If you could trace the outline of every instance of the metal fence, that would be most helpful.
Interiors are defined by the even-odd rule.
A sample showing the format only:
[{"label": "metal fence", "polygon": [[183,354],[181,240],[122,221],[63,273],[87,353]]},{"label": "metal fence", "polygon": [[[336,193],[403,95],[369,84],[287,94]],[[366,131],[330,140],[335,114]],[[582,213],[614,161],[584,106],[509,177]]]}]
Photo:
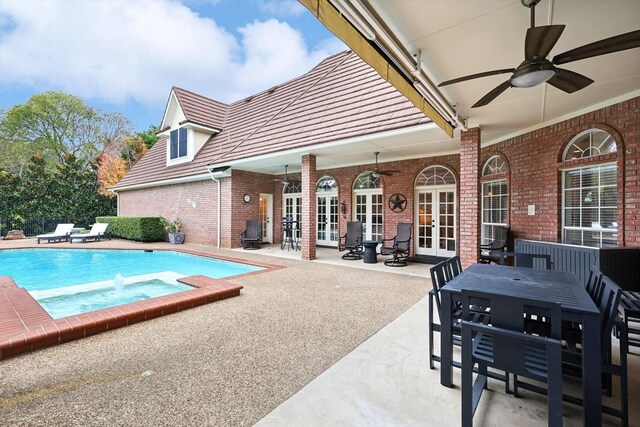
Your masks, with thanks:
[{"label": "metal fence", "polygon": [[36,236],[36,235],[54,231],[58,223],[74,223],[76,227],[80,227],[89,228],[95,222],[94,218],[89,219],[59,218],[46,218],[31,218],[24,220],[14,220],[7,218],[0,218],[0,234],[2,237],[6,236],[9,230],[22,230],[27,237]]}]

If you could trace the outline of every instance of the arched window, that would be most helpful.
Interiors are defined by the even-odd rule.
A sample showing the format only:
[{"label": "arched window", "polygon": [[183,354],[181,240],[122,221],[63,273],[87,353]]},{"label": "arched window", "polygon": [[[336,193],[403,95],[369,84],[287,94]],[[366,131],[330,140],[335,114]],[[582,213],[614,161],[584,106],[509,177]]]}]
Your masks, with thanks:
[{"label": "arched window", "polygon": [[369,172],[365,172],[357,177],[354,182],[353,189],[355,190],[368,189],[372,189],[381,188],[380,176],[375,176]]},{"label": "arched window", "polygon": [[430,166],[421,171],[416,180],[416,186],[452,185],[456,183],[455,177],[451,171],[447,168],[442,166]]},{"label": "arched window", "polygon": [[291,180],[284,185],[283,189],[283,193],[286,194],[293,194],[300,193],[303,191],[301,190],[302,186],[301,181]]},{"label": "arched window", "polygon": [[[608,247],[617,246],[617,163],[608,163],[592,164],[564,170],[563,175],[563,243],[597,247]],[[617,145],[613,137],[605,131],[598,129],[591,129],[577,135],[568,145],[563,156],[564,161],[587,158],[617,152]]]},{"label": "arched window", "polygon": [[506,162],[502,156],[495,155],[487,160],[482,170],[482,243],[487,244],[494,240],[496,230],[501,226],[506,226],[508,217],[507,194],[507,181],[504,177],[498,178],[507,172],[507,167]]},{"label": "arched window", "polygon": [[613,137],[608,133],[599,129],[590,129],[577,135],[566,147],[563,158],[564,161],[596,156],[609,153],[615,153],[617,150],[617,146]]},{"label": "arched window", "polygon": [[333,177],[327,176],[322,176],[318,181],[316,187],[316,192],[334,192],[338,191],[338,186],[336,181]]}]

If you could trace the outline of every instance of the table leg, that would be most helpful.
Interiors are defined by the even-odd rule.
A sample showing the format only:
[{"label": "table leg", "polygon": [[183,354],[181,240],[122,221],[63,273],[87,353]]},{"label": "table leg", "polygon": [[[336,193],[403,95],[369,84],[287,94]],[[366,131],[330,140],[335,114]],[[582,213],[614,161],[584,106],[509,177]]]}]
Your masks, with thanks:
[{"label": "table leg", "polygon": [[441,292],[441,314],[442,316],[440,320],[441,326],[441,360],[440,364],[441,376],[441,384],[448,387],[452,387],[452,355],[453,351],[452,316],[451,308],[452,304],[451,294],[448,292]]},{"label": "table leg", "polygon": [[598,316],[585,316],[583,325],[582,342],[583,347],[582,358],[583,395],[584,403],[584,426],[600,426],[602,421],[601,400],[602,389],[601,366],[601,353],[600,320]]}]

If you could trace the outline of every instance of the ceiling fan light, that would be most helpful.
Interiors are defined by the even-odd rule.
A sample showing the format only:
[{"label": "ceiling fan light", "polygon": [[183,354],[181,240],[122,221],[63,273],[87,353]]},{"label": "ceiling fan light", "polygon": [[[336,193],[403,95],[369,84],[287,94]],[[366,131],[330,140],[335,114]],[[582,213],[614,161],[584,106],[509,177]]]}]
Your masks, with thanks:
[{"label": "ceiling fan light", "polygon": [[517,76],[512,77],[510,81],[511,85],[515,87],[527,88],[536,86],[552,78],[556,73],[556,69],[542,69],[528,72]]}]

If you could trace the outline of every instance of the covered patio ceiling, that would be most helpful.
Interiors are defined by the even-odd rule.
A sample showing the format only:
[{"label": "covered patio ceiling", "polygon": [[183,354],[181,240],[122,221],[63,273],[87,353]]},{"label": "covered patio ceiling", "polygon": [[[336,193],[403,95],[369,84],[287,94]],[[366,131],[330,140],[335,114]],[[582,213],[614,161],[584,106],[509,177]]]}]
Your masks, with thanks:
[{"label": "covered patio ceiling", "polygon": [[[343,0],[362,11],[367,10],[387,28],[407,52],[413,55],[421,50],[421,67],[434,84],[459,77],[492,70],[517,67],[524,59],[524,44],[526,32],[530,25],[530,11],[517,0],[393,0]],[[495,87],[509,79],[510,74],[501,74],[467,81],[440,88],[441,92],[462,117],[468,118],[468,127],[481,127],[483,144],[491,144],[515,135],[620,101],[640,95],[640,50],[638,48],[572,62],[559,67],[588,76],[596,82],[572,94],[568,94],[548,84],[542,84],[532,88],[510,88],[486,106],[477,108],[470,107]],[[564,31],[548,57],[606,38],[640,29],[640,1],[628,0],[542,0],[535,8],[536,26],[565,24]]]}]

